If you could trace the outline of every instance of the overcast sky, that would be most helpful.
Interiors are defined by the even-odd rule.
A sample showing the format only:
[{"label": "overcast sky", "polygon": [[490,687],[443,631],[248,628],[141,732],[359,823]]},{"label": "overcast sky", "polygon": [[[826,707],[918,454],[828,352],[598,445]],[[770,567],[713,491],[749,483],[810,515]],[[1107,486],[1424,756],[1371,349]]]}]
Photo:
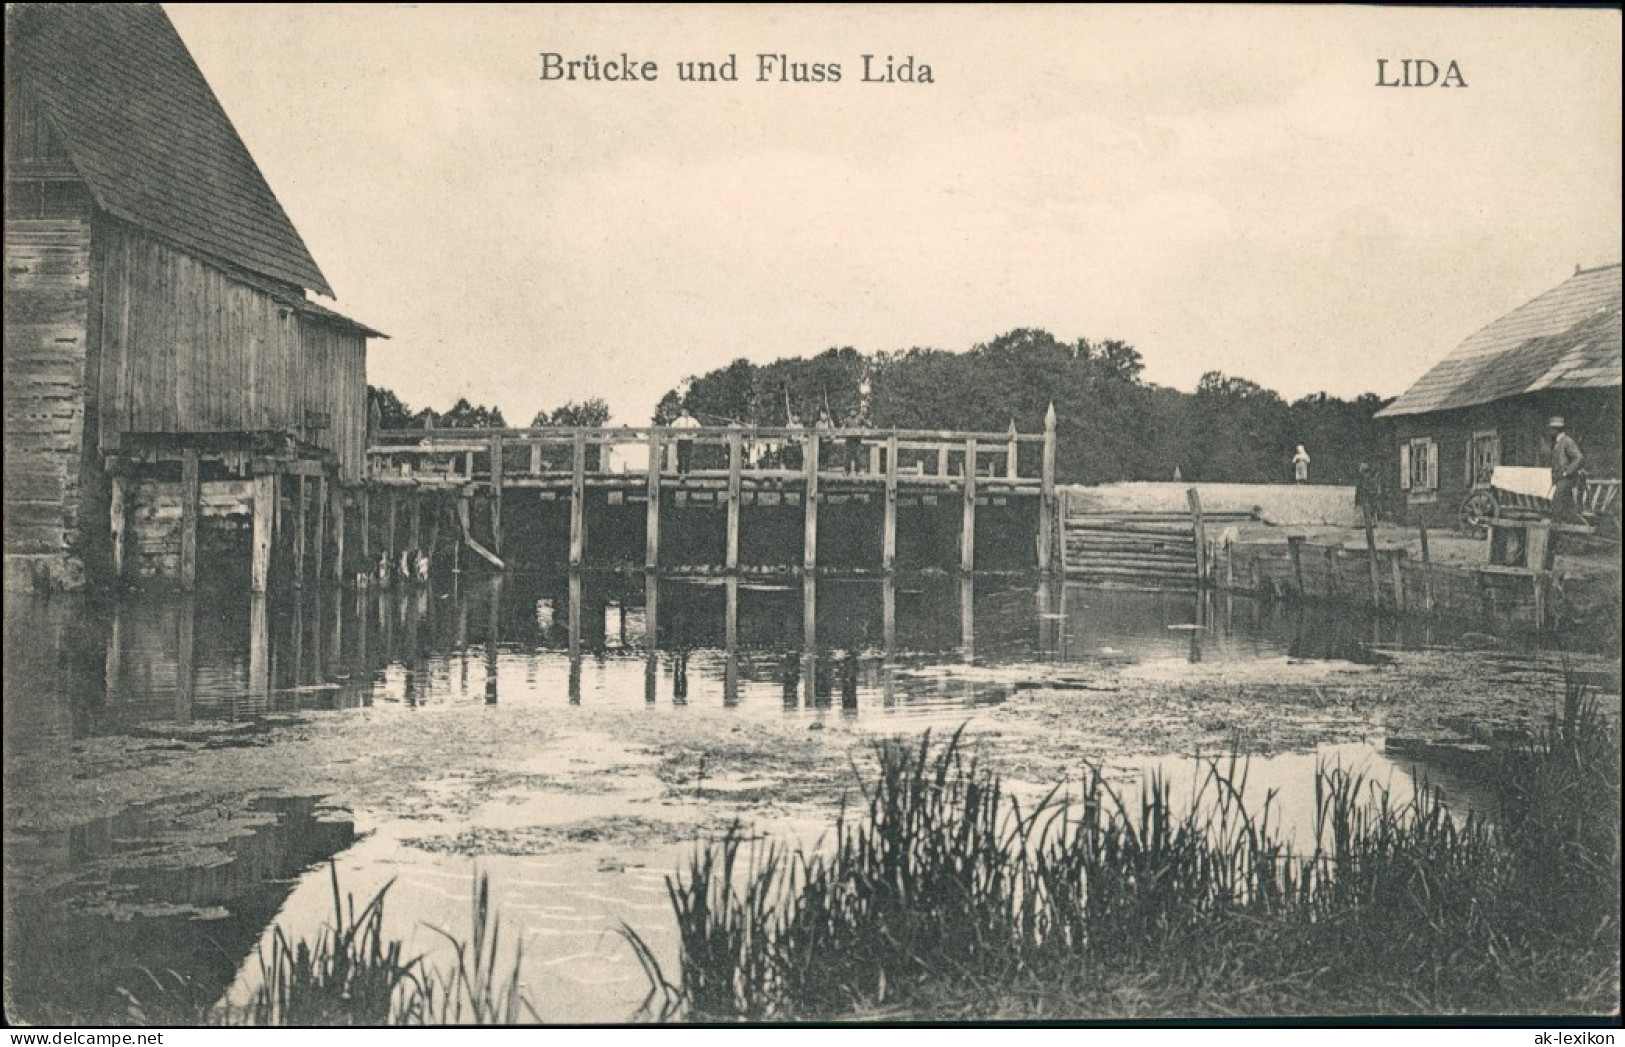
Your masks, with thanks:
[{"label": "overcast sky", "polygon": [[[664,389],[741,356],[760,361],[848,344],[866,352],[920,346],[960,350],[1019,325],[1135,344],[1153,381],[1189,390],[1208,369],[1251,378],[1293,397],[1316,391],[1395,394],[1472,331],[1586,266],[1619,261],[1621,229],[1621,38],[1616,12],[1368,9],[599,9],[164,5],[338,294],[338,308],[392,335],[372,348],[369,373],[415,406],[447,407],[458,395],[501,406],[512,425],[565,400],[605,396],[617,422],[643,423]],[[656,83],[543,82],[541,53],[620,55],[659,63]],[[1377,88],[1377,59],[1456,60],[1468,87]],[[757,53],[841,65],[840,83],[757,83]],[[861,83],[863,53],[930,64],[934,84]],[[738,55],[738,83],[679,82],[676,63]]]}]

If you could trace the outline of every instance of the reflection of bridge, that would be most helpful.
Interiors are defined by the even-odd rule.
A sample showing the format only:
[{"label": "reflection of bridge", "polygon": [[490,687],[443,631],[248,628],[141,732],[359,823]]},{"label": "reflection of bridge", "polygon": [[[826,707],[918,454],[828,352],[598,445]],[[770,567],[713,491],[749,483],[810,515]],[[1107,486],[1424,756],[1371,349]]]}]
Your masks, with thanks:
[{"label": "reflection of bridge", "polygon": [[[888,573],[898,567],[899,510],[948,510],[959,516],[956,566],[967,573],[976,569],[978,507],[1015,509],[1032,522],[1034,556],[1026,562],[1046,572],[1052,568],[1055,492],[1055,417],[1051,407],[1043,434],[931,431],[731,427],[564,428],[484,430],[398,430],[378,432],[369,448],[369,487],[357,494],[362,560],[420,546],[422,505],[454,507],[461,545],[500,568],[505,565],[505,508],[511,525],[515,497],[527,492],[524,511],[551,501],[568,504],[568,553],[556,558],[578,567],[589,559],[589,522],[609,540],[622,541],[641,530],[643,567],[710,566],[733,572],[751,567],[740,554],[747,508],[800,515],[800,561],[784,564],[810,571],[820,569],[820,514],[841,505],[878,507],[876,567]],[[676,565],[662,547],[662,530],[680,509],[725,511],[725,540],[719,563]],[[399,534],[398,518],[405,509],[408,534]]]}]

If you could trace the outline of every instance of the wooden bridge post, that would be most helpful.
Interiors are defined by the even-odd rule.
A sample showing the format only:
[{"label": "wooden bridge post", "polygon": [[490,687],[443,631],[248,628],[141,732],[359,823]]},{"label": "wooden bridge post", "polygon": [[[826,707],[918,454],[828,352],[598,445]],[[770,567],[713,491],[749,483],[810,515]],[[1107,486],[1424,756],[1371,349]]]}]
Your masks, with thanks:
[{"label": "wooden bridge post", "polygon": [[649,435],[647,478],[646,534],[645,567],[649,570],[657,570],[659,565],[661,490],[661,458],[662,454],[661,435],[657,428],[651,427]]},{"label": "wooden bridge post", "polygon": [[573,434],[572,457],[569,564],[573,568],[580,567],[584,560],[585,530],[585,474],[586,448],[585,433],[578,428]]},{"label": "wooden bridge post", "polygon": [[272,473],[263,473],[253,477],[253,524],[251,580],[251,590],[257,594],[267,593],[272,555],[277,496],[277,476]]},{"label": "wooden bridge post", "polygon": [[1379,608],[1381,603],[1380,594],[1381,590],[1380,573],[1375,539],[1373,514],[1367,507],[1362,514],[1366,548],[1367,552],[1372,605],[1374,609]]},{"label": "wooden bridge post", "polygon": [[333,494],[331,505],[335,547],[333,565],[333,581],[342,583],[345,579],[346,525],[347,493],[343,487],[337,486]]},{"label": "wooden bridge post", "polygon": [[741,519],[742,479],[741,473],[743,452],[741,434],[736,431],[729,431],[728,438],[729,461],[726,551],[725,566],[728,571],[736,571],[739,566],[739,544]]},{"label": "wooden bridge post", "polygon": [[1055,466],[1056,462],[1056,416],[1053,401],[1046,410],[1042,463],[1037,549],[1040,571],[1047,573],[1053,572],[1055,555],[1054,528],[1056,512]]},{"label": "wooden bridge post", "polygon": [[898,436],[893,432],[888,436],[886,452],[885,493],[883,528],[883,546],[882,555],[883,569],[888,573],[895,571],[898,498]]},{"label": "wooden bridge post", "polygon": [[977,440],[973,437],[967,439],[965,447],[964,492],[960,546],[960,570],[967,574],[974,572],[975,558],[975,533],[977,473]]},{"label": "wooden bridge post", "polygon": [[659,610],[659,582],[656,573],[647,573],[645,579],[645,702],[653,706],[657,697]]},{"label": "wooden bridge post", "polygon": [[387,528],[383,550],[393,571],[396,560],[396,537],[399,495],[395,488],[389,488],[387,497],[388,501]]},{"label": "wooden bridge post", "polygon": [[1199,590],[1207,586],[1208,580],[1207,548],[1205,538],[1205,529],[1200,498],[1197,488],[1192,487],[1187,490],[1187,498],[1192,518],[1196,566],[1196,582]]},{"label": "wooden bridge post", "polygon": [[115,579],[120,580],[124,579],[127,522],[128,518],[126,500],[128,482],[125,476],[115,472],[110,478],[110,526],[112,565]]},{"label": "wooden bridge post", "polygon": [[[317,476],[315,480],[315,503],[314,564],[312,579],[319,587],[325,573],[325,550],[327,517],[330,510],[328,505],[329,489],[325,476]],[[318,613],[317,632],[318,637],[321,630]]]},{"label": "wooden bridge post", "polygon": [[502,506],[503,484],[503,457],[504,445],[502,435],[493,435],[490,440],[490,459],[491,493],[490,509],[493,538],[493,551],[500,556],[502,552]]},{"label": "wooden bridge post", "polygon": [[186,448],[181,453],[181,516],[180,579],[182,590],[190,592],[195,586],[197,559],[198,524],[200,492],[198,451],[194,448]]},{"label": "wooden bridge post", "polygon": [[408,540],[405,548],[412,550],[414,554],[421,548],[422,534],[422,503],[423,497],[421,488],[413,488],[407,496],[410,500],[408,516]]},{"label": "wooden bridge post", "polygon": [[181,722],[191,722],[194,717],[195,679],[195,600],[189,596],[182,600],[178,612],[178,623],[175,692],[175,718]]},{"label": "wooden bridge post", "polygon": [[809,573],[817,569],[818,520],[820,449],[821,439],[815,430],[806,437],[803,455],[805,473],[803,569]]},{"label": "wooden bridge post", "polygon": [[1301,598],[1305,595],[1302,568],[1302,549],[1305,539],[1304,535],[1289,535],[1287,539],[1289,553],[1293,574],[1295,595]]},{"label": "wooden bridge post", "polygon": [[370,488],[364,486],[358,491],[359,505],[359,529],[361,568],[363,572],[370,571],[372,567],[371,556],[370,509],[371,503]]},{"label": "wooden bridge post", "polygon": [[[816,622],[817,582],[816,574],[809,572],[803,576],[802,585],[803,593],[803,635],[802,668],[803,706],[811,709],[816,704],[817,636]],[[819,439],[814,435],[809,441],[815,449]]]},{"label": "wooden bridge post", "polygon": [[1019,453],[1018,432],[1013,418],[1009,425],[1005,467],[1005,475],[1007,479],[1013,480],[1017,478],[1019,467]]},{"label": "wooden bridge post", "polygon": [[306,550],[306,539],[308,504],[308,487],[306,477],[299,473],[297,488],[297,500],[295,518],[294,553],[294,587],[298,589],[303,588]]}]

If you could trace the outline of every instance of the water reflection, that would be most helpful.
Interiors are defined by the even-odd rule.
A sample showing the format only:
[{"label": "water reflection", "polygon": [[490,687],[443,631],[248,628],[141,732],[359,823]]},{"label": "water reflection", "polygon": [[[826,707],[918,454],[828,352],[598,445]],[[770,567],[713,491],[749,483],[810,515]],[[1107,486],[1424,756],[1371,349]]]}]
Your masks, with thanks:
[{"label": "water reflection", "polygon": [[1054,662],[1233,661],[1272,657],[1380,661],[1379,647],[1436,644],[1448,638],[1432,623],[1376,618],[1214,595],[1110,591],[1052,582],[1018,585],[988,579],[798,580],[687,579],[578,574],[556,576],[454,576],[449,586],[347,591],[316,587],[289,603],[239,593],[135,594],[106,607],[73,597],[14,597],[7,613],[7,740],[44,733],[76,738],[127,731],[146,724],[235,719],[294,709],[344,709],[379,703],[717,705],[750,713],[838,708],[844,713],[920,714],[1003,700],[999,674],[968,671]]}]

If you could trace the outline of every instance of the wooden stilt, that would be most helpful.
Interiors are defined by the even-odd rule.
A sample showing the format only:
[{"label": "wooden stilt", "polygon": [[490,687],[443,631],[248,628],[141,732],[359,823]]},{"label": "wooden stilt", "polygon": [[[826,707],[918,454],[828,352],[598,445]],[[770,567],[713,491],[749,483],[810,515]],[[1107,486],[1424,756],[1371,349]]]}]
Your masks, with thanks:
[{"label": "wooden stilt", "polygon": [[647,570],[657,570],[659,565],[661,490],[661,435],[658,429],[651,427],[649,435],[647,478],[646,533],[645,566]]},{"label": "wooden stilt", "polygon": [[123,475],[116,473],[110,477],[110,522],[111,550],[114,578],[120,581],[124,580],[127,521],[128,517],[126,503],[128,481]]},{"label": "wooden stilt", "polygon": [[396,542],[397,522],[399,507],[399,493],[393,488],[389,488],[387,495],[387,528],[383,547],[383,551],[387,558],[391,571],[395,570],[396,558]]},{"label": "wooden stilt", "polygon": [[731,575],[725,582],[725,655],[723,699],[725,708],[737,706],[739,701],[738,604],[739,600],[739,578]]},{"label": "wooden stilt", "polygon": [[1433,578],[1429,548],[1428,533],[1425,522],[1419,522],[1420,547],[1423,567],[1423,590],[1424,612],[1431,614],[1434,607],[1434,599]]},{"label": "wooden stilt", "polygon": [[739,542],[742,505],[742,480],[741,476],[743,452],[741,435],[737,432],[729,432],[728,437],[729,465],[725,568],[730,571],[737,571],[739,567]]},{"label": "wooden stilt", "polygon": [[579,704],[581,699],[582,640],[583,595],[581,573],[572,570],[569,577],[569,594],[568,650],[569,666],[567,693],[570,704]]},{"label": "wooden stilt", "polygon": [[1290,560],[1293,573],[1293,592],[1301,598],[1304,594],[1304,586],[1302,570],[1302,548],[1305,538],[1301,535],[1289,535],[1287,540]]},{"label": "wooden stilt", "polygon": [[[803,703],[806,708],[812,708],[816,700],[816,634],[817,577],[815,573],[808,571],[802,579],[803,597],[803,635],[802,668]],[[810,446],[809,455],[816,457],[817,436],[811,436],[808,441]]]},{"label": "wooden stilt", "polygon": [[175,717],[180,722],[192,722],[195,691],[195,601],[189,596],[182,600],[178,608],[175,696]]},{"label": "wooden stilt", "polygon": [[371,503],[370,488],[363,487],[358,491],[359,505],[359,530],[361,566],[361,571],[370,571],[372,566],[371,553],[371,528],[370,509]]},{"label": "wooden stilt", "polygon": [[1372,511],[1368,507],[1362,512],[1365,540],[1367,552],[1372,605],[1375,608],[1380,606],[1380,576],[1374,532],[1374,523]]},{"label": "wooden stilt", "polygon": [[1018,432],[1013,418],[1009,424],[1007,445],[1006,449],[1005,474],[1006,478],[1013,480],[1017,478],[1019,466],[1019,453]]},{"label": "wooden stilt", "polygon": [[305,476],[301,473],[297,478],[297,500],[295,516],[294,553],[294,574],[293,581],[295,589],[303,587],[306,550],[307,518],[308,508],[308,484]]},{"label": "wooden stilt", "polygon": [[347,493],[341,488],[335,488],[331,499],[332,523],[334,535],[334,552],[332,576],[334,581],[341,583],[346,580],[346,509]]},{"label": "wooden stilt", "polygon": [[[645,629],[645,699],[647,704],[653,705],[657,698],[659,615],[658,576],[651,572],[645,576],[645,603],[644,607]],[[651,453],[658,449],[651,446]]]},{"label": "wooden stilt", "polygon": [[491,705],[498,704],[498,676],[502,579],[501,574],[491,575],[488,600],[487,637],[485,647],[485,703]]},{"label": "wooden stilt", "polygon": [[[504,439],[499,435],[491,437],[490,446],[491,499],[490,506],[493,541],[493,549],[500,557],[503,543],[502,509],[504,478]],[[576,439],[580,440],[581,435],[578,431]]]},{"label": "wooden stilt", "polygon": [[817,568],[819,479],[819,465],[821,438],[814,432],[807,435],[803,453],[805,474],[803,568],[807,572],[814,572]]},{"label": "wooden stilt", "polygon": [[959,604],[961,631],[961,656],[965,662],[974,662],[974,589],[975,583],[973,574],[967,573],[960,578],[959,593]]},{"label": "wooden stilt", "polygon": [[[327,501],[329,494],[329,486],[324,475],[315,478],[315,531],[313,540],[314,558],[313,581],[319,584],[325,575],[326,522],[330,511]],[[317,634],[319,636],[320,624],[318,619]]]},{"label": "wooden stilt", "polygon": [[405,548],[415,553],[421,549],[422,537],[422,504],[423,494],[421,489],[414,488],[406,495],[409,500],[408,517],[408,540]]},{"label": "wooden stilt", "polygon": [[182,590],[190,592],[195,586],[197,563],[198,524],[200,492],[198,451],[193,448],[185,448],[181,454],[181,523],[180,580]]},{"label": "wooden stilt", "polygon": [[1040,570],[1047,573],[1055,570],[1055,548],[1054,533],[1056,510],[1055,466],[1056,462],[1056,416],[1053,401],[1046,410],[1042,465],[1038,529],[1038,557]]},{"label": "wooden stilt", "polygon": [[253,478],[253,526],[251,583],[252,591],[258,594],[266,593],[268,588],[274,538],[274,524],[276,515],[277,489],[277,476],[273,474],[261,474]]},{"label": "wooden stilt", "polygon": [[247,690],[254,712],[263,711],[270,692],[271,676],[271,665],[270,620],[266,596],[261,592],[252,597],[249,630],[249,664]]},{"label": "wooden stilt", "polygon": [[888,435],[886,455],[885,494],[882,545],[882,567],[888,573],[895,571],[896,551],[898,480],[897,458],[898,440],[896,433]]},{"label": "wooden stilt", "polygon": [[1196,561],[1196,580],[1198,589],[1206,587],[1208,583],[1207,547],[1205,537],[1205,529],[1199,492],[1193,487],[1187,490],[1187,499],[1192,519],[1194,545]]},{"label": "wooden stilt", "polygon": [[960,542],[960,571],[966,574],[973,572],[975,567],[975,538],[977,471],[977,440],[971,437],[965,443],[965,468],[963,490],[962,524]]},{"label": "wooden stilt", "polygon": [[570,530],[569,563],[572,568],[578,568],[583,564],[586,533],[585,510],[585,472],[586,452],[585,433],[578,429],[574,434],[572,452],[572,479],[570,509]]}]

